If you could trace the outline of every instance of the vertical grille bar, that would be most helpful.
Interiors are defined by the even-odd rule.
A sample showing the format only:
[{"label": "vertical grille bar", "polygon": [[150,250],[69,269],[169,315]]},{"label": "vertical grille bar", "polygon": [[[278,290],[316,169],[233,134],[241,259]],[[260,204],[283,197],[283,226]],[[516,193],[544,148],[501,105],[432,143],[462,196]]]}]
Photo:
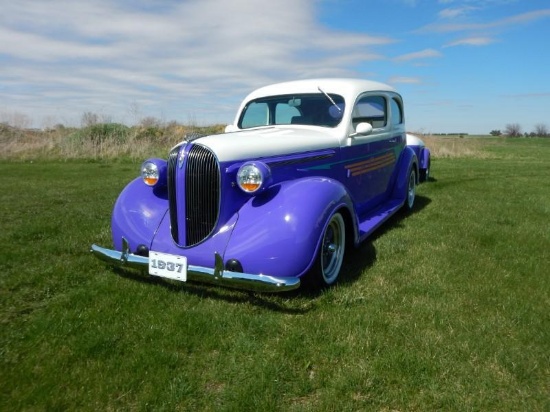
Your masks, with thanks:
[{"label": "vertical grille bar", "polygon": [[174,240],[179,245],[178,220],[177,207],[176,188],[176,175],[178,159],[178,154],[181,147],[176,147],[170,152],[168,160],[168,177],[167,182],[168,194],[169,208],[171,227],[171,233]]},{"label": "vertical grille bar", "polygon": [[186,245],[191,246],[200,242],[209,235],[214,228],[218,217],[220,182],[220,177],[219,166],[216,158],[210,150],[200,145],[194,145],[189,152],[186,161],[185,178],[186,196],[185,194],[186,202],[185,208],[186,212]]}]

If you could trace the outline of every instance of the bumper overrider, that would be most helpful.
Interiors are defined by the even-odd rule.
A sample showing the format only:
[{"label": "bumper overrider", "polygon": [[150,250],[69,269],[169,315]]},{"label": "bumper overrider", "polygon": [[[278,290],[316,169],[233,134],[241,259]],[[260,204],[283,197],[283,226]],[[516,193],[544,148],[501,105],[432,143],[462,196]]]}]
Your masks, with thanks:
[{"label": "bumper overrider", "polygon": [[[222,257],[216,252],[214,258],[215,263],[214,268],[196,266],[192,265],[187,265],[187,279],[191,281],[204,282],[225,287],[261,292],[283,292],[297,289],[300,285],[300,278],[276,277],[259,274],[250,274],[231,271],[224,269]],[[95,244],[91,246],[91,251],[95,257],[114,266],[148,271],[149,263],[148,257],[130,253],[128,243],[123,237],[123,252],[101,247]]]}]

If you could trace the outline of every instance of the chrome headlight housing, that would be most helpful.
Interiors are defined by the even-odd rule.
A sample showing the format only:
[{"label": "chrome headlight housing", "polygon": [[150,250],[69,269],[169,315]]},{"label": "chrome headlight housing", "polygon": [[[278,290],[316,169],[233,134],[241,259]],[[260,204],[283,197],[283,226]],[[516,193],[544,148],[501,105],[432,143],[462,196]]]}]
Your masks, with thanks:
[{"label": "chrome headlight housing", "polygon": [[265,164],[261,162],[247,162],[240,167],[237,173],[237,183],[241,190],[249,194],[261,192],[270,186],[272,181],[270,168]]},{"label": "chrome headlight housing", "polygon": [[167,164],[165,160],[159,159],[148,159],[142,164],[141,169],[141,176],[144,183],[149,186],[166,186],[167,182]]}]

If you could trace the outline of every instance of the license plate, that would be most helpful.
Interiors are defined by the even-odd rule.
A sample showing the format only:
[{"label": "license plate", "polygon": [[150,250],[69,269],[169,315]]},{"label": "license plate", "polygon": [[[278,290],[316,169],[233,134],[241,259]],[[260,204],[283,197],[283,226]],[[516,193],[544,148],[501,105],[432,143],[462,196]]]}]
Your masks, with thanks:
[{"label": "license plate", "polygon": [[187,258],[183,256],[172,255],[153,251],[150,251],[149,256],[149,274],[166,278],[173,279],[186,282],[187,278]]}]

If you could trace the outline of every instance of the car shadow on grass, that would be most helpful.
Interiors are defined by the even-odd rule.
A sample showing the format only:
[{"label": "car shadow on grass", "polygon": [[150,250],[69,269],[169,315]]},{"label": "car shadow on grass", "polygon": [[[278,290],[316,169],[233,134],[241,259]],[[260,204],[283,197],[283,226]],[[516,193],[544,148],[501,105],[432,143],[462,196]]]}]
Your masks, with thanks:
[{"label": "car shadow on grass", "polygon": [[388,219],[388,220],[363,242],[356,247],[347,248],[345,258],[343,263],[341,275],[339,282],[340,285],[347,286],[354,284],[370,268],[376,263],[377,253],[373,243],[374,241],[390,231],[405,225],[408,217],[422,211],[432,201],[428,198],[423,196],[416,196],[415,203],[413,210],[409,212],[401,210]]},{"label": "car shadow on grass", "polygon": [[303,300],[299,302],[291,298],[300,296],[301,289],[286,292],[274,293],[263,293],[223,287],[207,283],[183,282],[174,281],[159,277],[149,275],[145,272],[114,267],[112,270],[119,276],[123,278],[142,283],[160,286],[175,293],[183,293],[206,299],[212,299],[224,301],[228,303],[238,303],[247,304],[287,314],[304,314],[315,308],[315,302],[309,302],[304,304]]}]

